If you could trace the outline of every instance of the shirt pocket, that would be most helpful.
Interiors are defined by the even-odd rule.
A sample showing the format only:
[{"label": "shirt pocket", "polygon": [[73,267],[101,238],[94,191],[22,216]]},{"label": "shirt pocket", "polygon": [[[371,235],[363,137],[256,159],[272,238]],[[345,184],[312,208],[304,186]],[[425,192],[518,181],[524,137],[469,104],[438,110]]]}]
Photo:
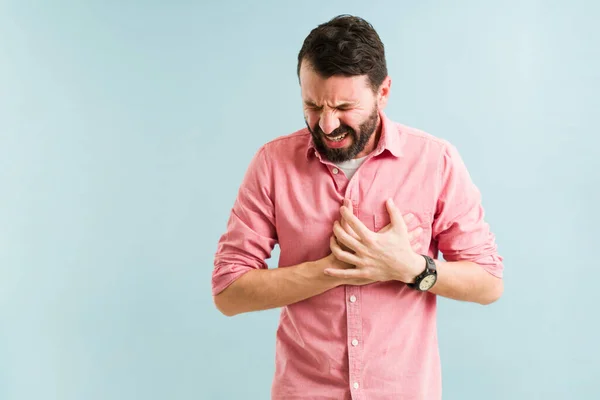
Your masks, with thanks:
[{"label": "shirt pocket", "polygon": [[[417,251],[421,254],[425,254],[429,253],[429,249],[432,241],[432,217],[431,212],[408,208],[400,209],[402,217],[408,214],[413,214],[415,218],[407,224],[407,229],[409,233],[420,227],[422,230],[418,238],[412,243],[415,244],[419,243],[420,247]],[[373,221],[374,231],[377,232],[386,227],[390,222],[390,217],[388,212],[382,212],[373,214]]]}]

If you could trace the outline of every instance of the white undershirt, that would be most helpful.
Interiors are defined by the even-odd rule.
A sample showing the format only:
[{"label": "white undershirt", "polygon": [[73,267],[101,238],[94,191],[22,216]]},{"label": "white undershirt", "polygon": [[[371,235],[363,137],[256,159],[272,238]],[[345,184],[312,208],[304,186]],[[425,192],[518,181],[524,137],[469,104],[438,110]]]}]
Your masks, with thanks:
[{"label": "white undershirt", "polygon": [[366,156],[364,157],[358,158],[338,163],[336,163],[337,167],[343,171],[348,179],[349,180],[350,180],[356,171],[362,164],[366,158]]}]

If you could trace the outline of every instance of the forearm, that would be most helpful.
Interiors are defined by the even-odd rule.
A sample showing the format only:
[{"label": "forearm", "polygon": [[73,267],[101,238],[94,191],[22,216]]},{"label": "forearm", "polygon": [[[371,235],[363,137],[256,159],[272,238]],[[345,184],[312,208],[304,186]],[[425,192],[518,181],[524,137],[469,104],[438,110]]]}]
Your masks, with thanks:
[{"label": "forearm", "polygon": [[437,270],[437,281],[430,291],[435,294],[456,300],[480,303],[485,305],[490,304],[499,299],[503,290],[503,281],[487,272],[480,266],[475,263],[466,261],[447,262],[436,260]]},{"label": "forearm", "polygon": [[294,266],[271,269],[260,269],[247,272],[214,298],[215,304],[220,311],[227,316],[231,316],[242,313],[269,309],[281,307],[298,302],[322,293],[339,285],[339,280],[328,276],[323,273],[325,265],[320,259],[319,261],[302,263]]}]

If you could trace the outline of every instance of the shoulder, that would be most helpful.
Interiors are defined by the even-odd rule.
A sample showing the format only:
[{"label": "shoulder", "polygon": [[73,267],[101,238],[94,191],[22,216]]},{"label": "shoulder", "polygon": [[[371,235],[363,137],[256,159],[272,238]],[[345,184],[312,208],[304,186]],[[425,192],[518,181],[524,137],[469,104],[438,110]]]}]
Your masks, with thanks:
[{"label": "shoulder", "polygon": [[401,138],[407,146],[428,147],[440,151],[444,151],[451,145],[449,141],[445,139],[430,133],[421,129],[399,123],[394,123],[394,125],[397,129]]},{"label": "shoulder", "polygon": [[402,155],[402,159],[406,161],[411,161],[419,163],[425,162],[429,164],[436,164],[440,162],[444,155],[452,151],[452,145],[448,140],[421,129],[411,126],[393,121],[389,121],[387,126],[388,131],[394,136],[391,140],[390,145],[392,149],[397,149],[397,153]]},{"label": "shoulder", "polygon": [[263,144],[258,151],[261,154],[272,162],[285,161],[289,161],[294,158],[300,156],[305,156],[310,142],[311,136],[309,130],[305,128],[289,134],[279,136]]}]

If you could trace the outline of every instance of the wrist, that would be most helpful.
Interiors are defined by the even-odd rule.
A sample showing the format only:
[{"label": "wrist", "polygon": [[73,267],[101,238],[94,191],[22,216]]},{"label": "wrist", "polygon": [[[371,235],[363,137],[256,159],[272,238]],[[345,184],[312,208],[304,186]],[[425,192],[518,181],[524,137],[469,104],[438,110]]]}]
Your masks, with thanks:
[{"label": "wrist", "polygon": [[314,261],[307,263],[311,274],[311,278],[315,281],[321,286],[330,289],[334,288],[343,284],[342,280],[343,279],[329,275],[325,273],[325,269],[335,267],[331,261],[332,255],[330,256]]},{"label": "wrist", "polygon": [[407,263],[408,270],[407,275],[403,281],[405,283],[410,284],[415,282],[415,278],[425,270],[426,266],[426,262],[425,258],[421,255],[415,252],[412,255],[408,264]]}]

